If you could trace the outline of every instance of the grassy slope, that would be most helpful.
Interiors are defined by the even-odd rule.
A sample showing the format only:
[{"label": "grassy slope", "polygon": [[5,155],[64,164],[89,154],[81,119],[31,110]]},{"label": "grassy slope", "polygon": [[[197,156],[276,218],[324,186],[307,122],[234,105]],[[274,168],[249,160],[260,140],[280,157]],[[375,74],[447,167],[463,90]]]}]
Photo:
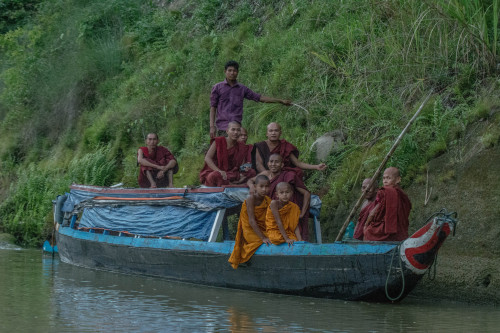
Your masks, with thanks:
[{"label": "grassy slope", "polygon": [[158,131],[162,142],[178,156],[181,168],[175,185],[196,184],[208,138],[209,93],[212,85],[223,79],[223,65],[229,58],[241,62],[240,80],[252,89],[267,95],[291,99],[306,109],[248,102],[245,106],[244,126],[249,129],[250,142],[263,140],[267,122],[278,121],[284,126],[284,137],[301,148],[303,160],[313,162],[312,142],[323,133],[339,129],[346,134],[347,140],[339,151],[327,157],[328,171],[324,173],[309,173],[307,183],[312,190],[323,195],[324,206],[322,219],[326,238],[333,239],[362,178],[371,175],[425,93],[433,88],[436,92],[427,107],[390,162],[403,170],[405,186],[422,181],[428,160],[455,146],[469,125],[484,117],[495,125],[480,134],[483,147],[496,146],[499,139],[498,114],[489,112],[500,106],[496,68],[497,22],[494,7],[481,7],[482,1],[464,1],[463,12],[434,2],[397,0],[375,2],[277,1],[154,1],[152,6],[139,5],[137,1],[127,0],[94,1],[61,0],[42,2],[35,17],[19,28],[2,34],[0,38],[0,153],[1,157],[0,180],[4,200],[0,208],[1,223],[20,243],[36,245],[45,237],[47,221],[50,226],[50,201],[72,182],[105,185],[120,181],[134,187],[136,180],[135,152],[147,131]]}]

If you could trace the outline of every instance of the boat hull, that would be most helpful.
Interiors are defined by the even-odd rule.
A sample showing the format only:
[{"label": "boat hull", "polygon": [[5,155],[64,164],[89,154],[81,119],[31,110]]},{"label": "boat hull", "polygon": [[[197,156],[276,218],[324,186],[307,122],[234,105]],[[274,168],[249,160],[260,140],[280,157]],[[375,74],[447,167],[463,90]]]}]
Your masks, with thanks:
[{"label": "boat hull", "polygon": [[[387,243],[387,248],[394,248],[384,253],[348,254],[322,255],[311,255],[255,254],[248,263],[241,265],[235,270],[228,263],[232,242],[214,244],[214,250],[181,248],[175,244],[185,242],[202,244],[210,247],[211,243],[160,239],[137,239],[106,235],[92,235],[88,238],[88,233],[68,228],[60,228],[57,237],[61,261],[74,265],[130,274],[137,274],[160,277],[171,280],[220,287],[317,297],[351,300],[387,301],[401,293],[399,300],[411,291],[423,275],[413,273],[398,264],[399,255],[392,255],[398,246]],[[163,243],[175,245],[169,248],[161,248]],[[404,283],[401,275],[403,269]],[[342,247],[343,243],[335,246]],[[307,245],[314,248],[314,244]]]}]

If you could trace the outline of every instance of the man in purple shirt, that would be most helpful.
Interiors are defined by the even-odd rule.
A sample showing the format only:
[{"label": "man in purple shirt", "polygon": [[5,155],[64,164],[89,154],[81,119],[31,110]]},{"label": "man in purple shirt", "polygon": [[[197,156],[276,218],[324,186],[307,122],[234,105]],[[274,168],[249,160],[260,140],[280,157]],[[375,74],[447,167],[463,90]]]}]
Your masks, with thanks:
[{"label": "man in purple shirt", "polygon": [[291,105],[291,101],[263,96],[254,92],[245,86],[237,82],[239,64],[235,61],[230,61],[225,64],[225,80],[213,86],[211,94],[210,123],[210,136],[212,139],[218,135],[222,135],[227,129],[229,122],[233,121],[242,122],[243,112],[243,101],[245,98],[253,101],[267,103],[280,103],[288,106]]}]

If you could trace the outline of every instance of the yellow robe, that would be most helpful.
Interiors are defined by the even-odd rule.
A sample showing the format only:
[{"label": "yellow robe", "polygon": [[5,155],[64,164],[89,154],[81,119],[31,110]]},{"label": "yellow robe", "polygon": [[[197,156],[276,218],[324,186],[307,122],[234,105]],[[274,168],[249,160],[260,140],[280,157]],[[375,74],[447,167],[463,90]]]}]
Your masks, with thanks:
[{"label": "yellow robe", "polygon": [[[229,261],[234,269],[236,269],[240,263],[248,262],[252,256],[263,242],[261,238],[256,234],[250,224],[247,210],[246,199],[242,206],[238,223],[238,226],[233,251],[228,261]],[[259,206],[254,207],[254,213],[256,222],[262,233],[266,236],[266,226],[265,222],[266,218],[266,212],[271,200],[268,196],[267,195]]]},{"label": "yellow robe", "polygon": [[[292,239],[297,241],[295,230],[298,225],[300,214],[300,208],[293,202],[289,201],[286,205],[279,210],[279,214],[285,230],[287,234],[288,238]],[[286,242],[280,231],[270,207],[269,207],[266,214],[266,230],[267,236],[273,244],[277,245]]]}]

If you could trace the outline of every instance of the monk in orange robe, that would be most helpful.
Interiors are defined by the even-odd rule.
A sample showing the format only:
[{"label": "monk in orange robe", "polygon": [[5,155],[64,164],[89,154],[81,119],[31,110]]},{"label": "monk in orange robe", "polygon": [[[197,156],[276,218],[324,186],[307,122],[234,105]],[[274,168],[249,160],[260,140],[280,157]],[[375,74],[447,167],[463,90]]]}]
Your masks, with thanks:
[{"label": "monk in orange robe", "polygon": [[265,230],[266,228],[265,222],[267,209],[271,201],[267,194],[269,186],[269,179],[264,176],[258,176],[255,181],[255,190],[245,201],[242,206],[233,251],[228,261],[229,261],[235,270],[239,264],[249,261],[261,244],[271,245],[271,241],[267,238]]},{"label": "monk in orange robe", "polygon": [[[299,227],[302,239],[308,242],[309,236],[308,224],[309,214],[310,193],[302,181],[294,171],[283,170],[283,158],[278,154],[272,154],[269,158],[268,165],[269,169],[262,172],[258,175],[266,175],[270,180],[270,184],[268,196],[274,200],[278,199],[277,194],[277,185],[282,182],[286,182],[292,185],[293,193],[290,201],[298,205],[301,209],[301,213],[299,223]],[[250,179],[247,184],[252,192],[253,190],[253,183],[254,179]]]},{"label": "monk in orange robe", "polygon": [[365,199],[361,206],[360,215],[359,213],[358,221],[355,228],[353,236],[354,239],[363,240],[364,237],[363,232],[366,220],[367,220],[368,216],[371,211],[375,206],[375,200],[377,192],[376,183],[374,180],[373,183],[371,178],[367,178],[363,181],[361,189],[365,194]]},{"label": "monk in orange robe", "polygon": [[408,197],[399,186],[401,179],[400,174],[398,169],[394,167],[390,167],[385,170],[383,176],[383,187],[378,190],[375,202],[375,206],[368,216],[364,229],[364,241],[400,241],[405,240],[408,236],[409,216],[411,208],[411,203]]},{"label": "monk in orange robe", "polygon": [[278,245],[285,242],[292,246],[295,240],[302,241],[302,239],[298,225],[300,214],[300,208],[294,203],[290,201],[293,194],[293,188],[288,182],[281,182],[276,186],[278,200],[272,200],[266,214],[266,233],[272,243]]}]

